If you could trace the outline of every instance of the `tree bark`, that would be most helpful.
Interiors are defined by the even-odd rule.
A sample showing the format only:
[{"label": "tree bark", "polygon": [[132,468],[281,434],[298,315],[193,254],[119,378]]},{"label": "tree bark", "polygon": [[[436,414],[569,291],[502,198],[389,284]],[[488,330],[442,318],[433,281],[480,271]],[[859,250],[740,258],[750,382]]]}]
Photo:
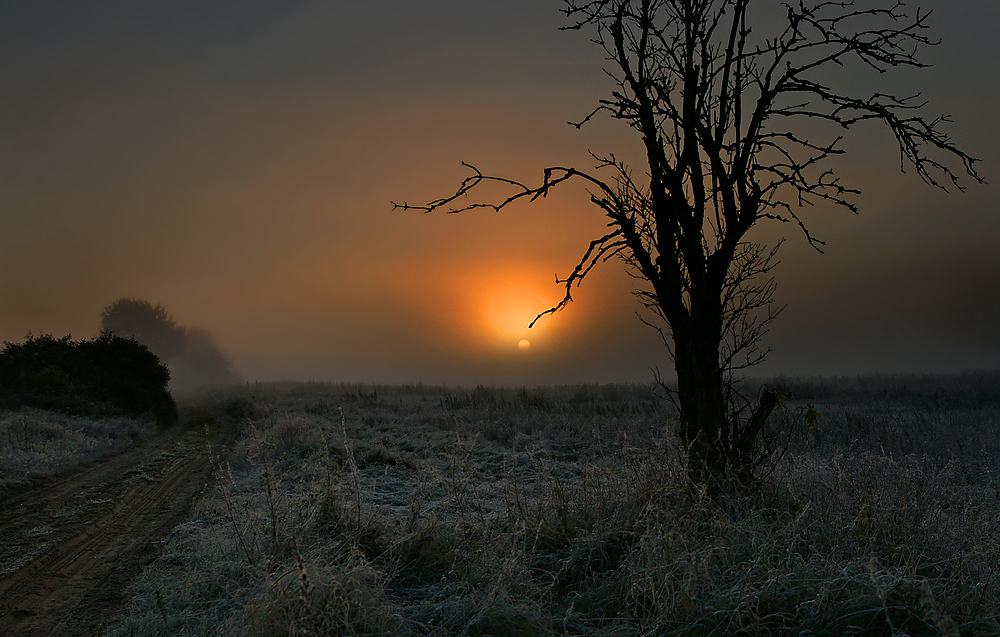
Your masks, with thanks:
[{"label": "tree bark", "polygon": [[712,488],[724,475],[727,461],[724,441],[729,429],[722,371],[719,362],[719,344],[721,340],[721,324],[714,322],[691,321],[690,332],[674,330],[675,358],[675,369],[678,381],[678,402],[680,407],[681,437],[688,451],[689,461],[689,477],[697,484],[708,484]]}]

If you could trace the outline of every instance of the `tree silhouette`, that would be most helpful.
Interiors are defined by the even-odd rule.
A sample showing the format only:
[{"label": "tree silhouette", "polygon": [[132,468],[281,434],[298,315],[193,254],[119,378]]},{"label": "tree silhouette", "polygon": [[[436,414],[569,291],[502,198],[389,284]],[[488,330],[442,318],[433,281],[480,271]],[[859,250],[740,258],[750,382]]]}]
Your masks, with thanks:
[{"label": "tree silhouette", "polygon": [[[783,25],[762,38],[751,29],[749,8],[764,5],[758,0],[567,0],[563,10],[572,22],[567,29],[590,29],[609,60],[606,70],[616,86],[577,127],[602,112],[629,124],[641,144],[646,166],[636,173],[614,156],[596,156],[597,172],[558,166],[545,168],[538,186],[483,173],[473,166],[455,194],[423,205],[395,204],[404,209],[457,212],[483,207],[498,211],[518,201],[533,201],[572,179],[590,190],[591,202],[607,216],[608,233],[592,240],[572,272],[561,281],[566,291],[561,303],[538,316],[565,308],[573,290],[597,264],[618,256],[639,283],[636,296],[655,318],[646,321],[661,330],[675,365],[681,438],[687,447],[691,479],[715,488],[729,478],[746,483],[759,460],[759,434],[778,397],[765,387],[755,408],[733,390],[733,372],[760,361],[766,353],[759,340],[774,317],[772,270],[776,249],[750,241],[746,234],[760,222],[794,223],[817,250],[823,243],[810,233],[801,212],[806,205],[827,204],[856,212],[855,189],[842,183],[826,160],[843,153],[840,134],[868,121],[882,123],[896,137],[902,166],[909,165],[924,182],[941,188],[962,187],[953,165],[979,183],[975,159],[957,148],[941,129],[948,117],[923,117],[919,97],[857,91],[832,71],[885,73],[895,67],[923,67],[916,54],[918,46],[936,44],[927,36],[927,12],[908,13],[902,2],[883,4],[796,0],[785,2]],[[502,201],[465,203],[461,200],[483,182],[508,186],[512,193]]]},{"label": "tree silhouette", "polygon": [[132,339],[144,345],[171,368],[171,389],[176,392],[189,392],[207,387],[227,385],[239,382],[240,376],[233,370],[231,362],[224,352],[218,347],[208,332],[200,329],[188,329],[178,324],[161,304],[154,305],[147,300],[132,298],[119,298],[102,311],[101,332]]},{"label": "tree silhouette", "polygon": [[154,305],[146,300],[134,298],[118,298],[101,312],[101,331],[125,338],[131,338],[144,345],[159,358],[166,363],[183,352],[186,339],[186,332],[170,315],[162,305]]},{"label": "tree silhouette", "polygon": [[210,333],[202,329],[187,329],[183,352],[172,362],[172,370],[174,377],[172,388],[181,392],[196,390],[200,388],[230,385],[240,382],[240,377],[233,369],[231,361],[215,342]]}]

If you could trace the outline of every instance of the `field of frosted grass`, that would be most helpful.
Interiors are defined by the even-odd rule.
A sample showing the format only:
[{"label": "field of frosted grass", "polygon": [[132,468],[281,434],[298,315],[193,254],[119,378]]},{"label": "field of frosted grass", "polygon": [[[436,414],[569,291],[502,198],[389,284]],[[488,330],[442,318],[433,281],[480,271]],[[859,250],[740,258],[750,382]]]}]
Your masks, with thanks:
[{"label": "field of frosted grass", "polygon": [[157,426],[151,419],[146,421],[124,418],[107,418],[95,419],[67,416],[31,408],[0,410],[0,490],[8,490],[29,481],[34,477],[64,471],[131,446],[138,440],[157,432]]},{"label": "field of frosted grass", "polygon": [[[242,437],[217,470],[217,483],[163,544],[160,557],[133,583],[130,602],[109,635],[989,635],[1000,634],[1000,501],[996,480],[1000,419],[998,375],[980,374],[961,377],[772,380],[789,398],[788,408],[774,416],[774,426],[791,432],[790,447],[765,484],[753,493],[712,502],[686,481],[671,411],[649,386],[589,386],[522,390],[291,384],[261,385],[215,394],[210,401],[240,418]],[[797,405],[813,404],[821,416],[815,428],[806,428]]]}]

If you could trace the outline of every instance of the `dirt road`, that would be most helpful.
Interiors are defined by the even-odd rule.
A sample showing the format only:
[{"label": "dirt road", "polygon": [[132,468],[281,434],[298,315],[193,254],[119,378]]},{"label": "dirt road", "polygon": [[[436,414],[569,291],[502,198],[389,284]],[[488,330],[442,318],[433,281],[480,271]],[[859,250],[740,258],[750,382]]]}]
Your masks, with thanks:
[{"label": "dirt road", "polygon": [[0,501],[0,635],[94,635],[113,617],[123,600],[126,587],[146,563],[155,558],[158,542],[182,520],[192,500],[203,490],[211,476],[212,461],[208,442],[216,450],[232,438],[232,427],[224,425],[222,418],[202,410],[188,409],[179,425],[115,457],[58,478],[41,481]]}]

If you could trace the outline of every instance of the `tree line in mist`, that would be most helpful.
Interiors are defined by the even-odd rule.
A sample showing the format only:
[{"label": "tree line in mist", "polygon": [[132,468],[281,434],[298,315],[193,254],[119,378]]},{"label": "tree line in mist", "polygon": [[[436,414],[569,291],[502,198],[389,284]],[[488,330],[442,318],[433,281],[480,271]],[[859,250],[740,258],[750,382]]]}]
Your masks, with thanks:
[{"label": "tree line in mist", "polygon": [[169,368],[171,377],[170,386],[174,393],[190,392],[200,388],[233,384],[241,380],[228,357],[216,344],[207,330],[185,327],[177,323],[161,304],[154,305],[147,300],[132,298],[118,298],[101,312],[101,332],[132,339],[145,346]]}]

